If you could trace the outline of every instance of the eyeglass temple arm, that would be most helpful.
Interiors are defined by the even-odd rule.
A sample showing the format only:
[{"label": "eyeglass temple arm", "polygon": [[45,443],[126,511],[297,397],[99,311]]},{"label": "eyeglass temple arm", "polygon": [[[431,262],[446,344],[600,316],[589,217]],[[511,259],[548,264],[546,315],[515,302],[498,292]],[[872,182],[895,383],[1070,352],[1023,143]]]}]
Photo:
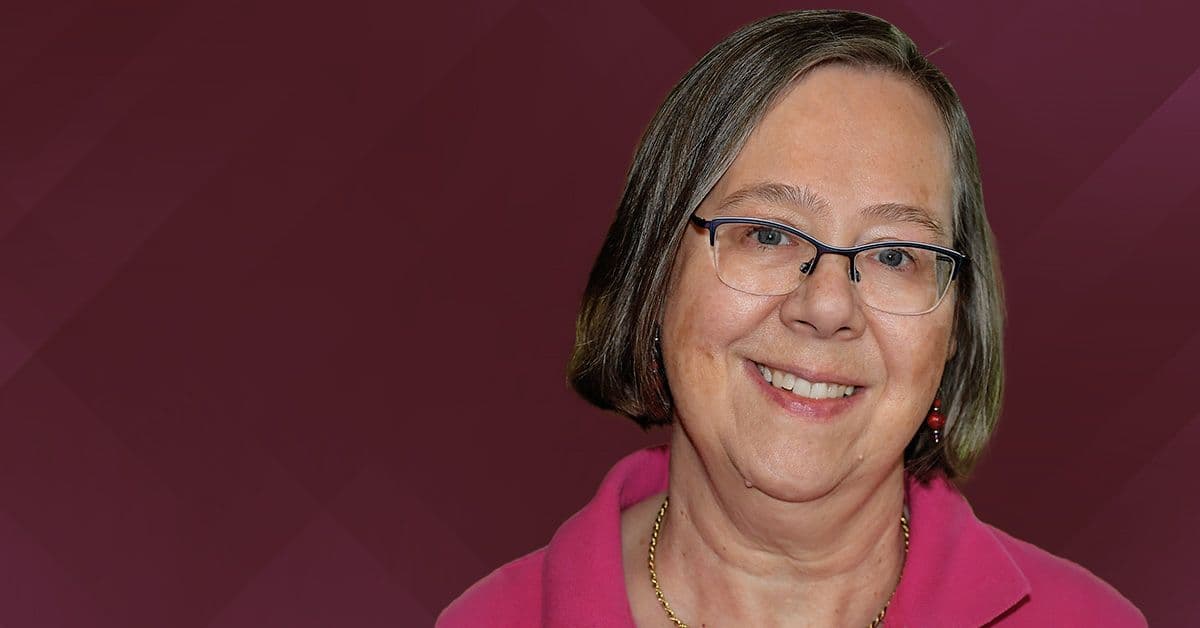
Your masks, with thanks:
[{"label": "eyeglass temple arm", "polygon": [[713,226],[713,221],[706,220],[694,213],[689,218],[690,222],[703,229],[708,231],[709,244],[715,246],[715,229]]}]

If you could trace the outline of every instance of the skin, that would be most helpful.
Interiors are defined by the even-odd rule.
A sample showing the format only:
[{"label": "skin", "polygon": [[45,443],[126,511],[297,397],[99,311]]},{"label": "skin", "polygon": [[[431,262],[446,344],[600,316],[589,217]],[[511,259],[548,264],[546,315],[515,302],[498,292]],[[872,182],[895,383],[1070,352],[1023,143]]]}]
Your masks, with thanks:
[{"label": "skin", "polygon": [[[947,360],[952,355],[953,289],[933,312],[917,316],[890,315],[862,305],[847,275],[848,258],[828,256],[794,293],[774,297],[752,296],[727,287],[717,278],[706,231],[690,226],[677,256],[662,322],[663,357],[678,415],[671,442],[670,509],[658,543],[657,571],[667,599],[682,619],[694,626],[865,626],[884,607],[900,576],[904,552],[899,520],[904,500],[902,451],[926,417]],[[818,67],[799,80],[768,112],[697,213],[707,219],[723,215],[757,215],[785,220],[831,245],[850,246],[880,239],[907,239],[950,245],[949,234],[938,236],[910,223],[861,216],[860,207],[892,201],[922,207],[949,230],[952,220],[951,149],[935,104],[918,88],[886,72],[834,65]],[[746,371],[746,360],[843,374],[863,383],[856,404],[832,421],[814,422],[791,416],[765,394]],[[622,523],[625,570],[631,608],[639,626],[671,626],[651,589],[645,562],[650,530],[664,495],[656,495],[623,512]],[[800,206],[757,203],[722,212],[722,201],[735,190],[766,180],[806,186],[829,201],[827,217]]]}]

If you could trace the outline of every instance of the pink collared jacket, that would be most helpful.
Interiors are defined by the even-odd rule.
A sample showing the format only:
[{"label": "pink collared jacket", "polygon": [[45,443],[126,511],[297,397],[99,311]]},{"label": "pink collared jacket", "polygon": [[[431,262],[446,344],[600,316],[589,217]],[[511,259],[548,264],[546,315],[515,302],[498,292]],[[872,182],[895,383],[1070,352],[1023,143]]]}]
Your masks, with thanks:
[{"label": "pink collared jacket", "polygon": [[[978,521],[964,496],[941,475],[925,484],[906,476],[907,497],[912,521],[909,555],[884,623],[887,628],[1064,627],[1119,628],[1147,626],[1145,616],[1115,589],[1084,568]],[[621,555],[620,511],[667,488],[668,448],[661,446],[635,452],[621,460],[607,475],[593,499],[558,529],[549,545],[502,566],[464,592],[443,611],[437,621],[438,628],[454,628],[470,626],[635,627],[627,597]]]}]

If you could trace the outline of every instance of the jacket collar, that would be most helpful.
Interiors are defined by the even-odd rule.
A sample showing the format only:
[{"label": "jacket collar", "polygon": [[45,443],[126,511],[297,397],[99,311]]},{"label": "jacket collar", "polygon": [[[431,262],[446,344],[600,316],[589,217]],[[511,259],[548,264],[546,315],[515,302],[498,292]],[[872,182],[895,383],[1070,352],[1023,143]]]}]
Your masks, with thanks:
[{"label": "jacket collar", "polygon": [[[1029,593],[1030,583],[990,527],[978,520],[963,495],[940,474],[924,484],[906,475],[906,488],[911,520],[910,549],[899,586],[884,621],[887,626],[956,627],[983,626],[1022,601]],[[543,574],[543,618],[546,626],[634,626],[625,586],[621,549],[620,511],[667,488],[669,454],[665,445],[639,450],[619,461],[607,474],[593,499],[559,528],[547,548]]]},{"label": "jacket collar", "polygon": [[907,474],[905,482],[910,513],[910,546],[909,555],[885,623],[891,626],[949,627],[984,626],[1023,601],[1030,594],[1030,582],[992,529],[978,519],[966,499],[944,476],[939,474],[923,484]]}]

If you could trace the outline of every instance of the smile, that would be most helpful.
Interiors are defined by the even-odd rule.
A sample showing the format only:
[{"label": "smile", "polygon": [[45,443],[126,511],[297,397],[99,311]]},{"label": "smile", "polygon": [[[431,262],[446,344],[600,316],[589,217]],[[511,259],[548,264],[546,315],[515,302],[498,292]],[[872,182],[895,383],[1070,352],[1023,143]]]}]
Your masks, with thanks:
[{"label": "smile", "polygon": [[810,382],[794,374],[755,363],[764,380],[774,387],[789,391],[796,396],[812,399],[833,399],[852,396],[855,390],[855,386],[823,382]]}]

